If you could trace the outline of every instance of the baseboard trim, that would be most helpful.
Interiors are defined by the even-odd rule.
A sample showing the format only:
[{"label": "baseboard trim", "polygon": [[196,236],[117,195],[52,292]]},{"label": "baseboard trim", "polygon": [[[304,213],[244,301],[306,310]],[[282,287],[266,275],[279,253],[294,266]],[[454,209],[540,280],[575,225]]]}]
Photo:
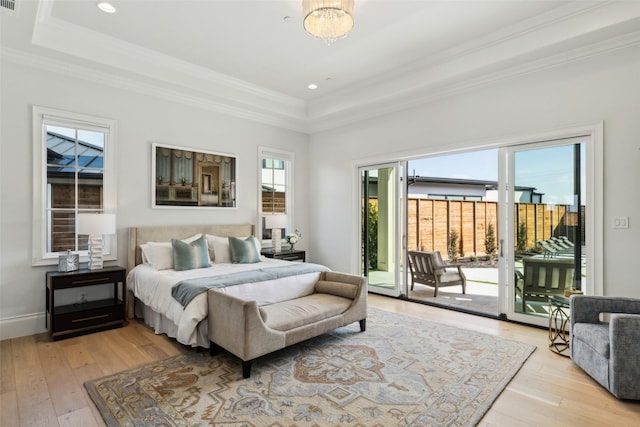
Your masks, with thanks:
[{"label": "baseboard trim", "polygon": [[0,319],[0,340],[4,340],[14,338],[33,335],[45,332],[47,331],[45,323],[46,319],[45,313],[36,313]]}]

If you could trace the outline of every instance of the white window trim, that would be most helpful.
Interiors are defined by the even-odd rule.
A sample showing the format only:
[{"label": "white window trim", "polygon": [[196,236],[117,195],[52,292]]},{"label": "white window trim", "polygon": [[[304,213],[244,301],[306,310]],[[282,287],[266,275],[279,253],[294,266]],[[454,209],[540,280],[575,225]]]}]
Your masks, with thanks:
[{"label": "white window trim", "polygon": [[[58,255],[46,253],[46,214],[47,188],[45,178],[45,174],[47,158],[45,124],[52,124],[90,130],[97,130],[106,134],[104,153],[103,200],[105,213],[116,213],[117,187],[116,156],[117,134],[117,122],[113,120],[34,105],[32,109],[33,118],[33,224],[32,247],[32,265],[37,266],[58,264]],[[104,260],[111,261],[117,259],[117,233],[104,241],[109,243],[104,254]],[[88,262],[87,250],[80,253],[80,262]]]},{"label": "white window trim", "polygon": [[[286,175],[287,191],[285,195],[285,201],[287,208],[287,230],[293,230],[292,224],[295,224],[295,215],[293,207],[294,197],[294,182],[293,178],[294,174],[295,155],[293,152],[262,146],[258,146],[258,193],[257,202],[258,208],[257,210],[258,214],[256,232],[262,243],[263,247],[270,247],[272,240],[262,240],[263,231],[262,228],[262,217],[264,216],[262,210],[262,163],[263,159],[268,158],[283,160],[289,163]],[[284,234],[281,240],[285,240]]]}]

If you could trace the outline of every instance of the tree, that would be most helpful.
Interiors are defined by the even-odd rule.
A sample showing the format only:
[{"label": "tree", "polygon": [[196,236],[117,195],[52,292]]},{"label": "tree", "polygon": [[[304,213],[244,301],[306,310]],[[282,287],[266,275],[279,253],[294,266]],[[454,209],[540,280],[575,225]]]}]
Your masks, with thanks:
[{"label": "tree", "polygon": [[485,239],[485,250],[487,254],[491,256],[495,254],[497,250],[496,243],[495,229],[493,223],[489,223],[487,229]]},{"label": "tree", "polygon": [[527,227],[524,222],[520,222],[518,226],[517,234],[516,253],[517,255],[521,255],[525,253],[527,249]]},{"label": "tree", "polygon": [[448,254],[450,262],[456,262],[458,259],[459,250],[458,245],[458,234],[456,230],[451,230],[448,237]]}]

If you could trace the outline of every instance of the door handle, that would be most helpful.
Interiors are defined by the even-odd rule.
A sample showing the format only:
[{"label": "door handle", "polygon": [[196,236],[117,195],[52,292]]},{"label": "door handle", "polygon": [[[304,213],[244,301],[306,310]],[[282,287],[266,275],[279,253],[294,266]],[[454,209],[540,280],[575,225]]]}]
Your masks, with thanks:
[{"label": "door handle", "polygon": [[500,239],[499,242],[499,257],[502,258],[504,257],[504,253],[503,249],[504,243],[504,239]]}]

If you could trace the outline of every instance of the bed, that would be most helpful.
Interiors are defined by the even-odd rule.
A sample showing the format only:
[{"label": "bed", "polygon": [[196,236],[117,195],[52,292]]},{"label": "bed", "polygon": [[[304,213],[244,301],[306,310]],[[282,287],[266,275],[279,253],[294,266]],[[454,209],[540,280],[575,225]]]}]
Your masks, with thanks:
[{"label": "bed", "polygon": [[[245,239],[254,235],[254,226],[249,224],[228,225],[143,226],[129,228],[129,237],[127,286],[128,292],[128,316],[141,318],[159,334],[165,334],[188,346],[208,348],[207,324],[208,308],[206,292],[198,294],[191,300],[179,302],[172,294],[172,289],[181,282],[217,280],[223,282],[230,278],[256,276],[245,282],[239,279],[232,285],[218,285],[217,290],[241,298],[255,300],[261,305],[271,304],[291,298],[292,294],[301,297],[312,293],[321,271],[327,271],[326,267],[308,263],[295,263],[259,256],[259,262],[241,263],[231,263],[224,245],[229,236]],[[147,257],[149,245],[163,250],[174,239],[193,241],[205,235],[208,242],[208,250],[213,260],[210,267],[189,269],[182,271],[158,265]],[[259,276],[260,272],[288,269],[299,269],[283,277]]]}]

